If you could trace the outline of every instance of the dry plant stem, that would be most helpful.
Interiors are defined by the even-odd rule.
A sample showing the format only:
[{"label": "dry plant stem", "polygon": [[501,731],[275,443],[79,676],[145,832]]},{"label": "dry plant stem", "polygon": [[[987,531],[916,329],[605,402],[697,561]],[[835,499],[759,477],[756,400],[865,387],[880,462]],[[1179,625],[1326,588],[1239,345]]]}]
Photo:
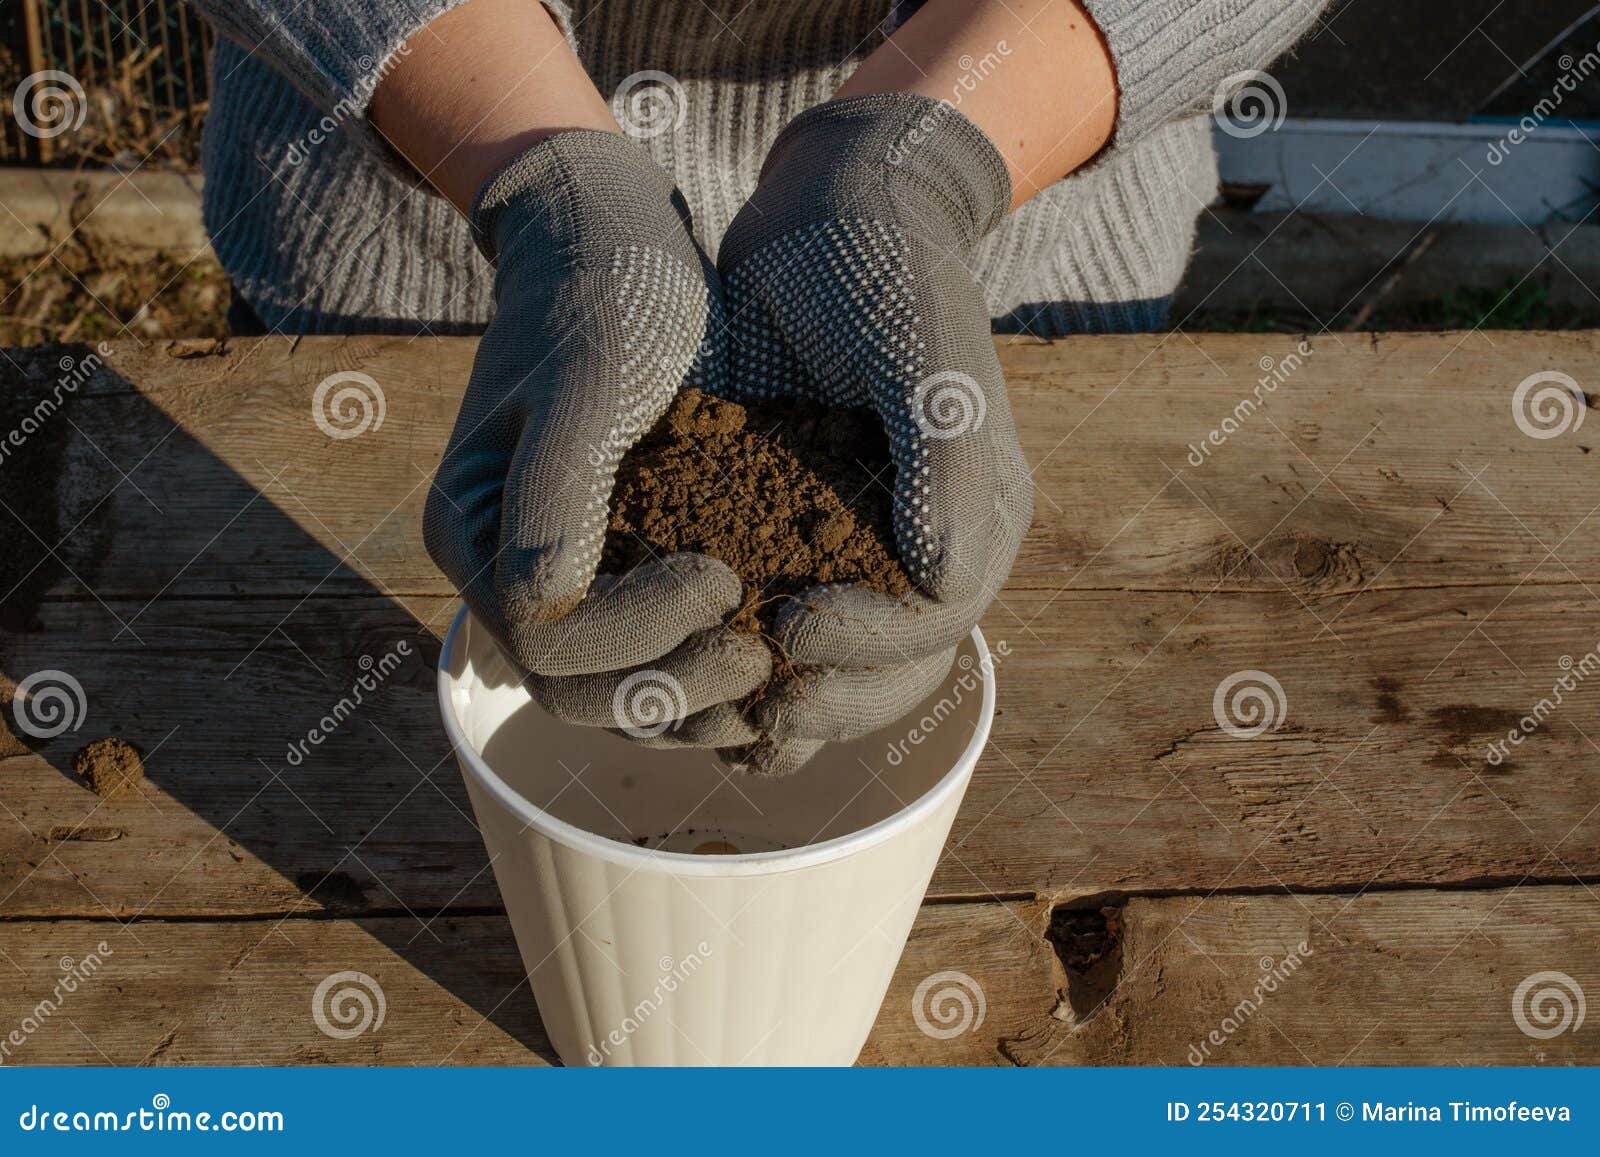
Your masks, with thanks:
[{"label": "dry plant stem", "polygon": [[388,142],[464,214],[483,183],[504,164],[555,132],[576,128],[620,132],[613,115],[546,9],[531,0],[472,0],[441,15],[408,40],[399,62],[376,89],[368,112],[374,125]]},{"label": "dry plant stem", "polygon": [[950,102],[986,133],[1004,159],[1013,185],[1013,209],[1089,160],[1109,141],[1118,109],[1114,66],[1097,27],[1076,0],[931,0],[879,47],[836,93],[836,97],[903,91]]}]

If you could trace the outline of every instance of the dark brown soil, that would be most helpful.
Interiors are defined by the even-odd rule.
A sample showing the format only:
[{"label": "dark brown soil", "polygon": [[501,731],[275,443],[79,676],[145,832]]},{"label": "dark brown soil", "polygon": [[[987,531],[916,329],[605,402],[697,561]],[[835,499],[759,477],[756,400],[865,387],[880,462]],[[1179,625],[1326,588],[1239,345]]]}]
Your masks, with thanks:
[{"label": "dark brown soil", "polygon": [[136,785],[143,779],[144,769],[141,754],[135,746],[117,737],[110,737],[92,742],[78,751],[74,757],[74,769],[98,795],[108,798],[118,796]]},{"label": "dark brown soil", "polygon": [[726,562],[745,583],[746,601],[731,623],[736,629],[763,634],[785,600],[821,582],[850,582],[896,596],[908,594],[912,584],[899,562],[893,536],[892,471],[885,435],[870,413],[763,402],[743,405],[690,390],[683,391],[657,426],[631,450],[620,465],[602,570],[617,574],[665,552],[700,552]]}]

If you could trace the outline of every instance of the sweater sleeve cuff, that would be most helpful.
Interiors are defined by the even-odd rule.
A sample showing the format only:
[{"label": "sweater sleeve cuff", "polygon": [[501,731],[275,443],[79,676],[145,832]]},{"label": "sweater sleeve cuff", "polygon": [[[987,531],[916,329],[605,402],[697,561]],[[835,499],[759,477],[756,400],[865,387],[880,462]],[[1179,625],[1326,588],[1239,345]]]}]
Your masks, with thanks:
[{"label": "sweater sleeve cuff", "polygon": [[1312,26],[1327,2],[1287,3],[1282,0],[1080,0],[1105,39],[1116,71],[1120,102],[1113,146],[1130,146],[1166,123],[1212,110],[1218,91],[1239,74],[1264,69]]}]

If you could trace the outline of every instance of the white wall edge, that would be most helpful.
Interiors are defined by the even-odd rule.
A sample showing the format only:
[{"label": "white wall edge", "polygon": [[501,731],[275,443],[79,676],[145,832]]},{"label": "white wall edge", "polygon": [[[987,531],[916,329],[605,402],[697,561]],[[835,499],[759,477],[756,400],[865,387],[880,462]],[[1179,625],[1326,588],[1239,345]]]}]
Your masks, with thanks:
[{"label": "white wall edge", "polygon": [[1255,123],[1238,130],[1219,122],[1213,132],[1223,181],[1267,188],[1254,208],[1263,212],[1305,211],[1365,214],[1383,219],[1428,222],[1540,225],[1591,220],[1600,201],[1600,125],[1508,119],[1446,123],[1286,118],[1273,127]]}]

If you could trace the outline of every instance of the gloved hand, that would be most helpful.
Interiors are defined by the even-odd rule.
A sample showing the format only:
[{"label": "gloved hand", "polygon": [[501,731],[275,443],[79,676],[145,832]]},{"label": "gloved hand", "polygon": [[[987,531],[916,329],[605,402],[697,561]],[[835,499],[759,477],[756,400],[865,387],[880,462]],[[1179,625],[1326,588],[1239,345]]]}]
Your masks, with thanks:
[{"label": "gloved hand", "polygon": [[668,175],[622,135],[574,129],[547,138],[501,169],[480,191],[471,217],[477,242],[496,267],[496,314],[481,341],[461,409],[424,510],[424,540],[431,556],[511,657],[530,672],[529,690],[550,712],[570,721],[652,735],[689,714],[747,696],[771,674],[771,653],[762,641],[723,630],[724,618],[740,604],[743,584],[722,562],[691,554],[666,555],[620,576],[597,576],[617,464],[687,381],[715,390],[724,371],[718,277],[691,236],[687,208]]},{"label": "gloved hand", "polygon": [[[940,684],[955,650],[1002,587],[1032,518],[1032,489],[991,338],[990,313],[969,269],[975,245],[1004,218],[1012,191],[1002,159],[984,133],[948,104],[909,94],[881,94],[835,100],[807,111],[782,130],[766,161],[757,190],[727,231],[719,255],[729,322],[729,372],[725,385],[735,397],[800,396],[823,406],[869,407],[884,424],[895,468],[894,507],[897,544],[902,563],[923,593],[902,601],[852,585],[817,586],[778,612],[775,640],[802,671],[754,704],[747,722],[770,739],[752,756],[758,770],[781,775],[801,765],[823,741],[863,735],[903,715]],[[726,719],[726,707],[707,716]]]}]

